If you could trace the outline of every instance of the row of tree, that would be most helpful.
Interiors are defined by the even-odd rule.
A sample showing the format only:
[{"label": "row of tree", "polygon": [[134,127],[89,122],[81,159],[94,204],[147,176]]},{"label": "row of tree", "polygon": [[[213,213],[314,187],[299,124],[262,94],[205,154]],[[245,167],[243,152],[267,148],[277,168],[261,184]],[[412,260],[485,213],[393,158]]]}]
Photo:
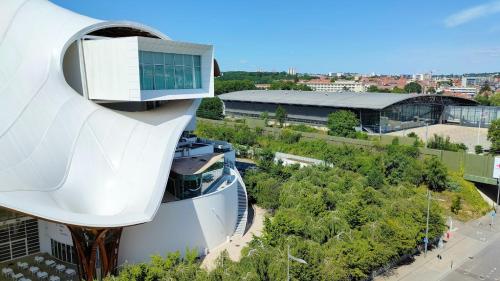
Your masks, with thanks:
[{"label": "row of tree", "polygon": [[300,79],[301,80],[310,80],[318,77],[307,75],[292,75],[285,72],[256,72],[234,71],[228,71],[224,72],[222,76],[217,78],[217,80],[225,81],[226,80],[248,80],[253,82],[256,84],[269,84],[275,81],[282,80],[287,80],[296,82]]}]

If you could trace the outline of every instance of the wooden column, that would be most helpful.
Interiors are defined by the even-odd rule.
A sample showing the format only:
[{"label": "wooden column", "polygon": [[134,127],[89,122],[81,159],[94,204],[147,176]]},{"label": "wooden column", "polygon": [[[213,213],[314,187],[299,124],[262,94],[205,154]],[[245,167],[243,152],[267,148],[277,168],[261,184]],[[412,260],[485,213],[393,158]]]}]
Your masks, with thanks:
[{"label": "wooden column", "polygon": [[[122,231],[122,228],[93,229],[80,227],[68,226],[72,236],[73,242],[78,258],[78,266],[80,279],[90,281],[94,280],[96,277],[96,268],[100,265],[101,269],[101,276],[105,276],[116,273],[119,243]],[[99,258],[100,264],[96,263]]]}]

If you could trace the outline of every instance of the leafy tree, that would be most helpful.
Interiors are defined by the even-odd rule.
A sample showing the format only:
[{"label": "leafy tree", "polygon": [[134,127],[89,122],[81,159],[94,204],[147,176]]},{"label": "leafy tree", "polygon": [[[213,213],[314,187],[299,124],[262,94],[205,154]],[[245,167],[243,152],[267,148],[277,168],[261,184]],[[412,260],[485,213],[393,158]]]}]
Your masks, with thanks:
[{"label": "leafy tree", "polygon": [[295,90],[308,91],[312,91],[312,88],[304,84],[298,84],[292,81],[275,81],[273,82],[272,82],[269,88],[271,90]]},{"label": "leafy tree", "polygon": [[209,119],[220,120],[224,118],[223,111],[223,102],[218,97],[215,97],[211,98],[203,98],[199,107],[197,111],[197,116],[200,117]]},{"label": "leafy tree", "polygon": [[427,92],[431,94],[435,94],[436,93],[436,89],[435,88],[431,86],[431,88],[430,86],[427,90]]},{"label": "leafy tree", "polygon": [[406,84],[404,88],[405,93],[421,93],[422,91],[422,87],[419,83],[415,82],[411,82],[407,84]]},{"label": "leafy tree", "polygon": [[287,113],[285,109],[280,105],[279,105],[276,110],[275,114],[275,118],[279,124],[280,128],[281,126],[282,128],[285,123],[287,117]]},{"label": "leafy tree", "polygon": [[380,91],[378,87],[374,85],[370,85],[367,89],[367,92],[378,92]]},{"label": "leafy tree", "polygon": [[302,80],[309,80],[319,78],[315,76],[305,75],[290,75],[285,72],[257,72],[235,71],[227,71],[222,74],[224,75],[215,79],[220,81],[235,80],[248,80],[253,82],[256,84],[269,84],[274,81],[281,80],[294,80],[296,77]]},{"label": "leafy tree", "polygon": [[328,122],[329,134],[331,135],[343,137],[354,138],[356,134],[355,127],[359,126],[359,121],[355,113],[351,111],[345,110],[341,110],[328,114]]},{"label": "leafy tree", "polygon": [[489,101],[491,106],[500,106],[500,92],[498,92],[490,96]]},{"label": "leafy tree", "polygon": [[260,115],[260,117],[263,121],[264,120],[265,127],[266,126],[268,126],[269,120],[269,114],[266,110],[264,113],[263,111]]},{"label": "leafy tree", "polygon": [[442,162],[436,157],[430,157],[424,161],[424,180],[428,185],[428,187],[436,191],[442,191],[446,189],[448,180],[447,177],[448,172],[446,168]]},{"label": "leafy tree", "polygon": [[479,104],[483,105],[488,106],[490,105],[490,101],[489,97],[487,93],[479,93],[481,94],[477,94],[474,98]]},{"label": "leafy tree", "polygon": [[214,86],[214,91],[215,95],[218,95],[230,92],[246,90],[253,90],[257,89],[254,82],[253,82],[249,80],[225,80],[215,79]]},{"label": "leafy tree", "polygon": [[393,93],[405,93],[405,90],[396,86],[397,87],[395,87],[390,91]]},{"label": "leafy tree", "polygon": [[487,138],[491,143],[490,153],[493,154],[500,154],[500,119],[493,120],[488,130]]}]

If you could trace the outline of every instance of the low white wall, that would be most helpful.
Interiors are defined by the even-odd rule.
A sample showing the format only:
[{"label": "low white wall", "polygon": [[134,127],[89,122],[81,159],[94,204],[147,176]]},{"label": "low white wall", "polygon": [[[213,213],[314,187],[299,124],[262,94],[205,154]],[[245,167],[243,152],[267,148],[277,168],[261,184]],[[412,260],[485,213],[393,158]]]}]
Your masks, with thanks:
[{"label": "low white wall", "polygon": [[124,228],[119,251],[119,265],[125,262],[134,263],[148,261],[151,255],[158,254],[164,256],[170,252],[179,251],[184,254],[187,246],[191,249],[196,248],[202,255],[205,248],[212,249],[226,241],[228,236],[232,236],[236,224],[238,208],[237,182],[235,178],[231,185],[222,190],[195,198],[161,204],[159,209],[153,221],[145,224]]}]

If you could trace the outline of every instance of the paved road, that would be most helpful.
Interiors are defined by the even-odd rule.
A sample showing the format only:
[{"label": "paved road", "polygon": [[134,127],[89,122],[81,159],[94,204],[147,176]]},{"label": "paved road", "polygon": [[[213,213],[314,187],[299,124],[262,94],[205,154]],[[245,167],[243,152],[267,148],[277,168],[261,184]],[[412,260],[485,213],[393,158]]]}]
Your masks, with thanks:
[{"label": "paved road", "polygon": [[447,275],[443,280],[448,281],[484,280],[499,281],[500,279],[500,237],[498,237],[485,248],[475,255],[471,257],[463,264]]},{"label": "paved road", "polygon": [[[466,223],[454,222],[453,227],[457,231],[454,231],[451,239],[445,243],[444,248],[431,250],[426,258],[424,255],[418,255],[412,263],[397,268],[383,276],[376,277],[375,281],[433,281],[444,280],[449,281],[482,280],[500,281],[500,215],[495,216],[493,227],[490,227],[491,220],[491,216],[487,215],[476,220]],[[438,254],[442,256],[442,260],[437,258]]]}]

